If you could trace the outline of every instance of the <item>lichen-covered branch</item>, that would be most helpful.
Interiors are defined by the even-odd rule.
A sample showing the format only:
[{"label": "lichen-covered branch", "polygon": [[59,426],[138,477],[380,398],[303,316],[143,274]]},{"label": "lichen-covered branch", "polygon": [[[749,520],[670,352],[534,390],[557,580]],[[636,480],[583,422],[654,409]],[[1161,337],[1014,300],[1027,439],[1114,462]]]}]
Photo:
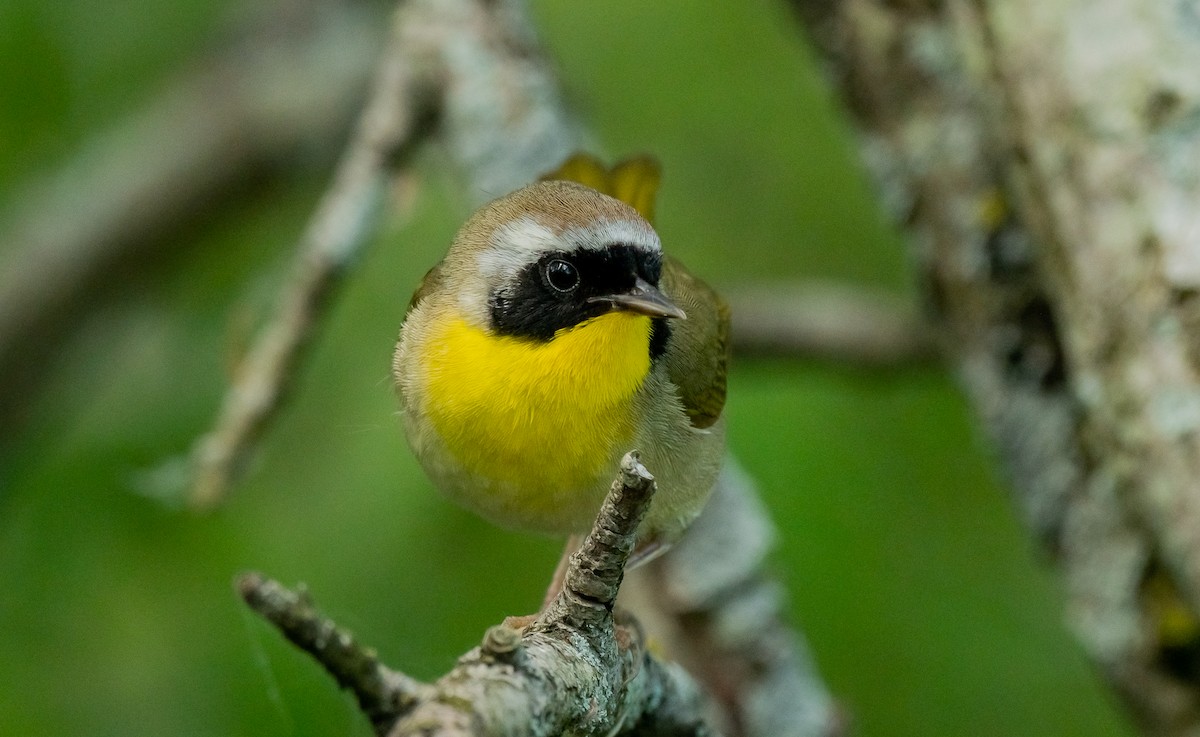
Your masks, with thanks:
[{"label": "lichen-covered branch", "polygon": [[[604,734],[641,736],[726,734],[732,737],[837,737],[845,733],[847,721],[828,693],[800,636],[784,623],[782,588],[763,571],[775,535],[750,481],[730,460],[707,509],[682,542],[653,564],[634,573],[621,591],[622,609],[613,610],[634,536],[653,489],[652,478],[631,454],[626,459],[590,535],[570,561],[561,594],[527,626],[506,621],[487,630],[480,646],[462,656],[453,670],[431,685],[418,683],[379,663],[374,653],[316,611],[307,599],[253,573],[239,579],[238,589],[249,604],[325,667],[339,684],[354,693],[380,735]],[[657,643],[656,656],[645,648],[651,638]]]},{"label": "lichen-covered branch", "polygon": [[887,205],[909,234],[920,278],[941,343],[995,440],[1031,529],[1055,555],[1066,580],[1069,620],[1090,655],[1136,714],[1148,735],[1191,735],[1200,730],[1200,396],[1200,209],[1200,79],[1187,71],[1200,67],[1200,19],[1186,5],[1125,0],[927,0],[913,2],[794,0],[862,132],[862,150]]},{"label": "lichen-covered branch", "polygon": [[638,526],[654,493],[654,479],[632,452],[623,459],[619,474],[583,546],[571,557],[563,588],[556,600],[529,625],[519,630],[502,623],[488,630],[481,645],[461,657],[453,670],[431,685],[419,684],[379,664],[374,653],[357,644],[351,636],[315,612],[307,600],[253,574],[241,578],[238,588],[248,603],[318,661],[345,687],[355,693],[380,735],[435,737],[566,734],[659,737],[705,737],[718,734],[703,717],[703,696],[680,666],[663,662],[649,652],[637,624],[612,612]]}]

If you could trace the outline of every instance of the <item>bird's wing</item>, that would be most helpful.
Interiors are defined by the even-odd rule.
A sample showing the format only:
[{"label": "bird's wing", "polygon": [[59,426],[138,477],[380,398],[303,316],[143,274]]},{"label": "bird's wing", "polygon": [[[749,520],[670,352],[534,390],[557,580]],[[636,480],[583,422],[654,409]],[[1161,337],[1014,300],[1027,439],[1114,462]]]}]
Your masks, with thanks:
[{"label": "bird's wing", "polygon": [[667,321],[671,334],[663,357],[669,378],[678,388],[683,405],[694,427],[707,428],[716,422],[722,411],[726,397],[727,372],[731,354],[729,306],[710,286],[690,273],[679,261],[667,256],[664,260],[661,287],[667,296],[685,311],[688,319]]}]

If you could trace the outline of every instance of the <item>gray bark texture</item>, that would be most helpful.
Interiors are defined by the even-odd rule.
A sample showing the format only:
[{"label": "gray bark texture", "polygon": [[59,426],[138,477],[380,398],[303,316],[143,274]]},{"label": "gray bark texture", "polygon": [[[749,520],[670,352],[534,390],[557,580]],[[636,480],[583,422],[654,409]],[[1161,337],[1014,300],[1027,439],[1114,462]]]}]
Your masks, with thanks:
[{"label": "gray bark texture", "polygon": [[890,214],[904,227],[935,331],[993,440],[1026,521],[1061,570],[1067,593],[1067,619],[1086,651],[1133,712],[1146,735],[1200,735],[1200,648],[1195,614],[1200,608],[1200,73],[1200,6],[1187,1],[1093,0],[846,0],[793,0],[859,130],[861,150]]}]

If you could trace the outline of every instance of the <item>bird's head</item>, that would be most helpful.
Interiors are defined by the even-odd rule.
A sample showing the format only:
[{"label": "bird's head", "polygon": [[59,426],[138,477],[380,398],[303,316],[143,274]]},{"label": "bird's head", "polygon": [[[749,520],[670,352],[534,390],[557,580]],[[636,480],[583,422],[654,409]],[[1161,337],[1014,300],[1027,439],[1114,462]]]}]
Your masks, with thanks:
[{"label": "bird's head", "polygon": [[562,181],[546,181],[532,184],[484,206],[462,227],[447,257],[447,273],[460,282],[452,286],[459,299],[459,311],[471,321],[500,335],[544,341],[585,322],[616,310],[653,318],[685,318],[684,312],[659,289],[663,258],[660,240],[652,227],[631,206],[583,185]]}]

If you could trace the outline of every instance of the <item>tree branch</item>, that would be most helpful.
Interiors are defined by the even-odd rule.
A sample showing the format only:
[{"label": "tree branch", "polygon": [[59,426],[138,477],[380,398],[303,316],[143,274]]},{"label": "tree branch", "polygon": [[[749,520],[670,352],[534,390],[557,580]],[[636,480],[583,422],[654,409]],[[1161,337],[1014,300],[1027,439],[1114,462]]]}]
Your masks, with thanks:
[{"label": "tree branch", "polygon": [[419,684],[379,664],[374,653],[356,643],[353,637],[317,613],[305,599],[254,573],[242,577],[237,587],[248,603],[326,668],[342,686],[353,691],[380,735],[438,737],[557,734],[634,735],[669,737],[704,737],[718,734],[702,717],[703,697],[681,667],[660,661],[648,651],[636,623],[614,621],[613,608],[638,526],[655,491],[653,478],[632,452],[623,459],[619,474],[583,546],[571,557],[562,592],[536,620],[521,631],[503,624],[488,629],[482,644],[460,658],[454,669],[431,685]]},{"label": "tree branch", "polygon": [[1200,728],[1200,431],[1199,249],[1200,135],[1194,123],[1200,88],[1178,71],[1200,66],[1200,35],[1170,7],[1112,0],[1024,1],[942,0],[906,3],[794,0],[863,134],[862,149],[885,201],[905,227],[943,348],[998,446],[1031,531],[1053,552],[1066,580],[1069,619],[1085,649],[1151,735],[1192,735]]},{"label": "tree branch", "polygon": [[935,344],[931,332],[910,305],[893,296],[874,292],[864,287],[812,282],[792,285],[759,286],[729,293],[733,324],[732,333],[735,351],[740,355],[802,357],[843,363],[855,366],[898,366],[933,360]]},{"label": "tree branch", "polygon": [[319,662],[341,686],[355,695],[361,709],[381,735],[387,732],[399,714],[409,711],[430,689],[426,686],[379,663],[376,652],[360,645],[353,636],[317,611],[305,592],[296,593],[257,573],[239,575],[236,584],[239,594],[250,607],[272,624],[291,642]]}]

